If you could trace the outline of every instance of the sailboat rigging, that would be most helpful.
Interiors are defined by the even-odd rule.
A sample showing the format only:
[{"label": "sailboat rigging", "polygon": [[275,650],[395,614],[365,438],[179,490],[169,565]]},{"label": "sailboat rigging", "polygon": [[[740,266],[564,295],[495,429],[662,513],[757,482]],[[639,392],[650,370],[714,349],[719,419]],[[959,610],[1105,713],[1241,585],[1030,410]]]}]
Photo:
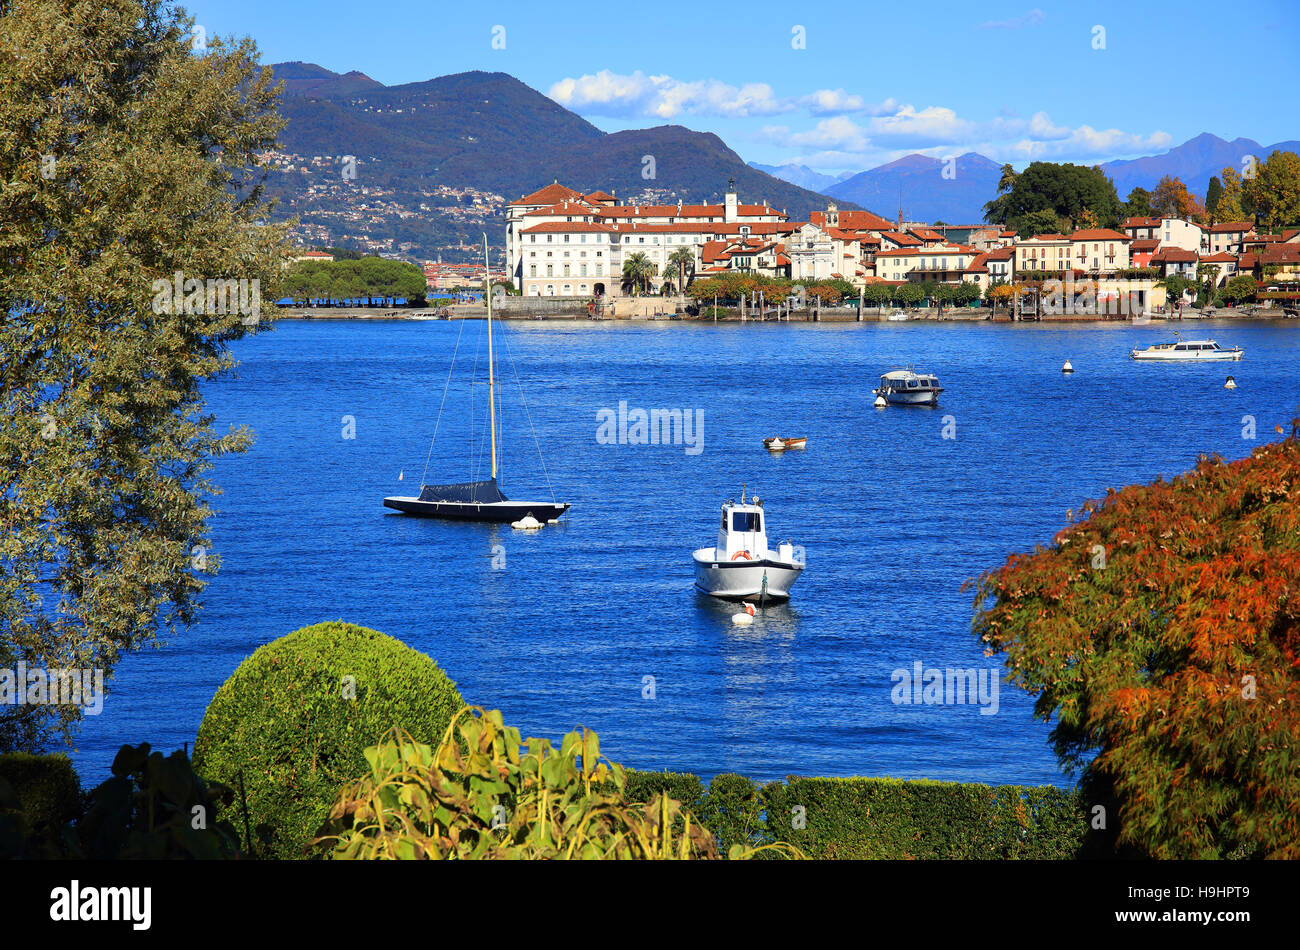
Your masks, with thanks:
[{"label": "sailboat rigging", "polygon": [[384,506],[411,515],[483,522],[513,523],[530,515],[541,523],[557,521],[570,507],[567,503],[531,501],[513,501],[506,498],[497,485],[498,465],[495,387],[495,359],[492,328],[492,301],[487,239],[484,234],[485,286],[487,316],[491,477],[485,480],[439,485],[422,484],[419,496],[391,496],[383,499]]}]

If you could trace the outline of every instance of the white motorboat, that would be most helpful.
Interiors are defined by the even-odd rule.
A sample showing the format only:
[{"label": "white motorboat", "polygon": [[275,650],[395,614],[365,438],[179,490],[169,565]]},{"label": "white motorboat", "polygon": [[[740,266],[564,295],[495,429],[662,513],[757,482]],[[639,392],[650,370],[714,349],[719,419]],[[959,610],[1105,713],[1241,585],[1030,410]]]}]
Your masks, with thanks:
[{"label": "white motorboat", "polygon": [[886,317],[886,320],[890,322],[900,322],[909,320],[908,314],[900,310],[889,313]]},{"label": "white motorboat", "polygon": [[938,396],[944,390],[937,378],[931,374],[917,373],[909,369],[886,372],[880,378],[880,387],[871,391],[879,398],[884,398],[888,404],[903,405],[937,405]]},{"label": "white motorboat", "polygon": [[1129,353],[1133,360],[1159,361],[1235,361],[1243,359],[1244,351],[1241,347],[1224,348],[1213,340],[1184,340],[1176,333],[1177,341],[1156,344],[1140,349],[1135,348]]},{"label": "white motorboat", "polygon": [[743,490],[740,504],[729,502],[721,507],[721,522],[716,546],[699,549],[693,552],[696,587],[716,598],[739,600],[756,598],[760,601],[788,599],[791,588],[804,569],[801,550],[797,560],[795,545],[783,540],[775,551],[768,547],[764,508],[756,496],[746,503]]}]

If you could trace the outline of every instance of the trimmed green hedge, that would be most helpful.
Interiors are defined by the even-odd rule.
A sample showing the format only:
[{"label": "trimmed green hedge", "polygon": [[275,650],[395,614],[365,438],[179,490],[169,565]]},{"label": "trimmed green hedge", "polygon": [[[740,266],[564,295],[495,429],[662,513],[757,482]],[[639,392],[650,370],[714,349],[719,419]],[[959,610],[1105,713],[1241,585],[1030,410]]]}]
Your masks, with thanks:
[{"label": "trimmed green hedge", "polygon": [[65,824],[79,818],[84,807],[79,779],[69,759],[64,755],[44,755],[17,752],[0,755],[0,778],[8,782],[21,807],[23,829],[25,833],[55,832]]},{"label": "trimmed green hedge", "polygon": [[1090,829],[1079,796],[1053,787],[1007,786],[881,778],[798,778],[759,786],[741,775],[719,775],[705,788],[697,777],[689,774],[628,772],[629,797],[644,801],[660,790],[681,801],[717,837],[724,854],[732,844],[758,845],[780,840],[798,847],[807,857],[822,859],[1072,859],[1079,856]]},{"label": "trimmed green hedge", "polygon": [[342,786],[369,771],[363,752],[393,726],[404,728],[416,741],[437,746],[454,715],[464,704],[455,686],[431,658],[380,632],[341,622],[316,623],[265,645],[246,659],[217,691],[206,712],[194,746],[194,768],[204,778],[231,787],[235,801],[221,817],[231,822],[243,836],[261,842],[254,850],[270,858],[304,857]]}]

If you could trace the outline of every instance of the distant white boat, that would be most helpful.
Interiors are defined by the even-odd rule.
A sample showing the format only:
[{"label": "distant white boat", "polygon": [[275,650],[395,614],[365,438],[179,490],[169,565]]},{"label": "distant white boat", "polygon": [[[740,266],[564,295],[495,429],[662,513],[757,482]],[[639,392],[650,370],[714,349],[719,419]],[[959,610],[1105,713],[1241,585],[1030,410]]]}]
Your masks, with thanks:
[{"label": "distant white boat", "polygon": [[783,600],[789,597],[791,588],[804,569],[803,561],[795,559],[795,548],[790,542],[782,542],[776,551],[768,547],[764,508],[757,497],[746,503],[743,491],[740,505],[730,502],[721,506],[721,523],[715,547],[700,548],[693,553],[696,587],[715,598],[739,600],[749,598]]},{"label": "distant white boat", "polygon": [[1178,339],[1174,342],[1154,344],[1143,349],[1134,348],[1130,353],[1131,359],[1147,361],[1238,361],[1244,357],[1244,349],[1240,347],[1225,348],[1213,340],[1184,340],[1177,334]]},{"label": "distant white boat", "polygon": [[895,322],[906,321],[910,319],[906,313],[900,310],[889,313],[886,317],[886,321]]},{"label": "distant white boat", "polygon": [[937,378],[930,374],[917,373],[909,369],[886,372],[880,378],[880,386],[871,392],[879,398],[883,398],[888,404],[903,405],[937,405],[938,396],[944,390]]}]

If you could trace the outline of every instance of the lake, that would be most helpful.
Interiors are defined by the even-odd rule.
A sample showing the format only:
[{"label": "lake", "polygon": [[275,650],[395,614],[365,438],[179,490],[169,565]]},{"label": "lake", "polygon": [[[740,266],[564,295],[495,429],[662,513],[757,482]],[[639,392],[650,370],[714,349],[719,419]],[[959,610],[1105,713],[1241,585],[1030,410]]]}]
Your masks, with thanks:
[{"label": "lake", "polygon": [[[342,619],[385,632],[434,657],[470,702],[498,709],[527,736],[559,737],[581,723],[598,731],[605,754],[629,767],[773,779],[788,775],[921,777],[980,782],[1069,785],[1048,747],[1049,726],[1031,717],[1031,698],[1003,682],[996,705],[908,705],[892,702],[896,669],[1002,669],[971,634],[972,597],[962,582],[1052,538],[1084,501],[1115,487],[1187,471],[1202,452],[1242,458],[1296,414],[1300,327],[1292,323],[1175,323],[1184,334],[1247,348],[1241,364],[1134,364],[1128,349],[1172,337],[1166,324],[757,324],[517,322],[497,326],[503,491],[512,498],[555,496],[573,506],[563,523],[537,532],[403,517],[381,507],[384,495],[416,493],[427,460],[430,483],[486,476],[484,322],[288,321],[235,345],[240,370],[204,390],[219,427],[247,424],[258,436],[250,452],[217,461],[212,542],[222,567],[205,592],[200,622],[161,649],[131,654],[120,664],[101,716],[87,719],[74,760],[87,786],[102,780],[120,743],[147,741],[164,752],[192,742],[212,693],[256,647],[313,621]],[[690,551],[715,542],[719,505],[744,489],[765,499],[771,542],[789,539],[806,550],[807,567],[788,604],[763,611],[752,627],[732,626],[734,608],[694,592]],[[701,446],[601,444],[598,413],[633,408],[701,411]],[[873,408],[871,390],[881,372],[906,364],[937,374],[946,390],[937,409]],[[807,436],[807,450],[769,456],[760,440],[775,435]],[[452,351],[459,360],[444,397]]]}]

